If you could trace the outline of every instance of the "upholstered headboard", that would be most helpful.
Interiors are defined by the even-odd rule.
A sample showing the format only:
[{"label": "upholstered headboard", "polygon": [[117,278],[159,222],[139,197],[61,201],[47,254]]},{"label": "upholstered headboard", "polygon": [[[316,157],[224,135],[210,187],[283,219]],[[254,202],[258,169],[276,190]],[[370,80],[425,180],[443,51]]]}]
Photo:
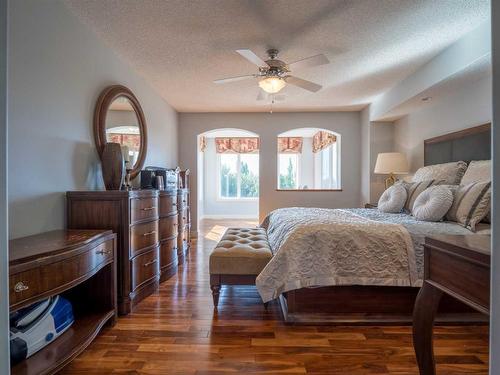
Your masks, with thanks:
[{"label": "upholstered headboard", "polygon": [[491,124],[487,123],[482,125],[428,139],[424,141],[424,165],[430,165],[456,161],[486,160],[491,158]]}]

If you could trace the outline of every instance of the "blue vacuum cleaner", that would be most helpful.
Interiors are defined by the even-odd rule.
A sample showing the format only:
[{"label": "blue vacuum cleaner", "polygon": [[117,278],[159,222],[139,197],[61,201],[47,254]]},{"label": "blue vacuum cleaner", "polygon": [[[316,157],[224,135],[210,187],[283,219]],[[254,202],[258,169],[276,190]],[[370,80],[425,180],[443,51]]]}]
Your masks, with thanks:
[{"label": "blue vacuum cleaner", "polygon": [[36,303],[28,307],[19,310],[11,314],[10,319],[10,351],[11,361],[15,364],[33,355],[65,332],[71,326],[74,321],[74,317],[71,303],[58,295]]}]

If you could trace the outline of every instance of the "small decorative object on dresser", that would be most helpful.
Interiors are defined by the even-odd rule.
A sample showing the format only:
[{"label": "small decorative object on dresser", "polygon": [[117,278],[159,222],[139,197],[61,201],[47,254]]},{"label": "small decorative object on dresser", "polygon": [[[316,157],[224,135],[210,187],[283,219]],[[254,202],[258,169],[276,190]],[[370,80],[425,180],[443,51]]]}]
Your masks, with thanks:
[{"label": "small decorative object on dresser", "polygon": [[[106,323],[114,325],[116,318],[116,250],[115,245],[116,235],[110,231],[100,230],[59,230],[9,241],[9,297],[10,309],[12,313],[53,296],[61,295],[72,307],[75,320],[67,330],[49,344],[20,362],[12,366],[11,374],[52,374],[59,371],[86,348]],[[40,334],[49,328],[42,324],[38,328]],[[47,341],[52,337],[47,331]]]},{"label": "small decorative object on dresser", "polygon": [[124,184],[125,170],[125,166],[120,143],[111,143],[109,142],[104,145],[101,157],[102,174],[105,186],[107,190],[120,190]]},{"label": "small decorative object on dresser", "polygon": [[491,237],[479,235],[440,235],[426,238],[424,249],[425,269],[424,282],[415,302],[413,318],[413,340],[418,364],[421,375],[435,375],[435,366],[432,341],[434,319],[443,293],[448,294],[483,314],[489,315],[490,281],[490,245]]},{"label": "small decorative object on dresser", "polygon": [[112,229],[117,235],[118,281],[118,310],[120,314],[128,314],[131,310],[132,306],[156,290],[159,284],[160,270],[159,213],[158,190],[122,190],[120,191],[95,191],[67,192],[67,221],[68,228],[89,229]]}]

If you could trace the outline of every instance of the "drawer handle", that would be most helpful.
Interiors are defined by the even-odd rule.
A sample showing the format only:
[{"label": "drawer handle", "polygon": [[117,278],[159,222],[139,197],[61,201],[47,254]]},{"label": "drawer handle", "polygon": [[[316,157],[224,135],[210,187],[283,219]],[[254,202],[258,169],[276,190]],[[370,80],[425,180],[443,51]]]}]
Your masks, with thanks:
[{"label": "drawer handle", "polygon": [[156,259],[153,260],[151,260],[151,261],[144,264],[142,265],[145,267],[147,267],[159,261]]},{"label": "drawer handle", "polygon": [[148,236],[156,234],[156,231],[155,230],[141,234],[144,236]]},{"label": "drawer handle", "polygon": [[22,282],[18,282],[14,287],[14,291],[17,293],[19,293],[21,292],[29,289],[28,285],[24,284],[24,282],[20,281]]},{"label": "drawer handle", "polygon": [[141,208],[142,211],[150,211],[156,209],[156,206],[153,206],[149,207]]},{"label": "drawer handle", "polygon": [[186,203],[186,200],[182,200],[183,203]]},{"label": "drawer handle", "polygon": [[172,206],[177,206],[177,203],[172,203]]},{"label": "drawer handle", "polygon": [[96,251],[96,254],[101,255],[107,255],[111,254],[111,251],[109,250],[100,250]]}]

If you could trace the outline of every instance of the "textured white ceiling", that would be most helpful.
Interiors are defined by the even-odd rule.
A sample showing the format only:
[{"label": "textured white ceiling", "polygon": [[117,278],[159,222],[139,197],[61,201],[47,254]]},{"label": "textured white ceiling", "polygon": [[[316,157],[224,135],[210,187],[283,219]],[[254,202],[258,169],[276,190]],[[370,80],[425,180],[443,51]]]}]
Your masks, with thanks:
[{"label": "textured white ceiling", "polygon": [[410,74],[442,50],[489,17],[489,0],[347,0],[343,1],[321,0],[175,0],[65,0],[71,10],[112,48],[127,61],[177,110],[182,112],[247,111],[269,111],[270,103],[255,101],[258,92],[257,81],[242,81],[224,85],[215,85],[212,81],[219,78],[255,73],[257,68],[233,51],[248,47],[264,58],[266,49],[273,47],[280,50],[280,59],[289,62],[320,53],[327,55],[331,61],[329,65],[293,72],[296,76],[322,84],[324,89],[314,94],[288,85],[283,91],[287,99],[274,105],[274,111],[314,111],[359,109]]}]

